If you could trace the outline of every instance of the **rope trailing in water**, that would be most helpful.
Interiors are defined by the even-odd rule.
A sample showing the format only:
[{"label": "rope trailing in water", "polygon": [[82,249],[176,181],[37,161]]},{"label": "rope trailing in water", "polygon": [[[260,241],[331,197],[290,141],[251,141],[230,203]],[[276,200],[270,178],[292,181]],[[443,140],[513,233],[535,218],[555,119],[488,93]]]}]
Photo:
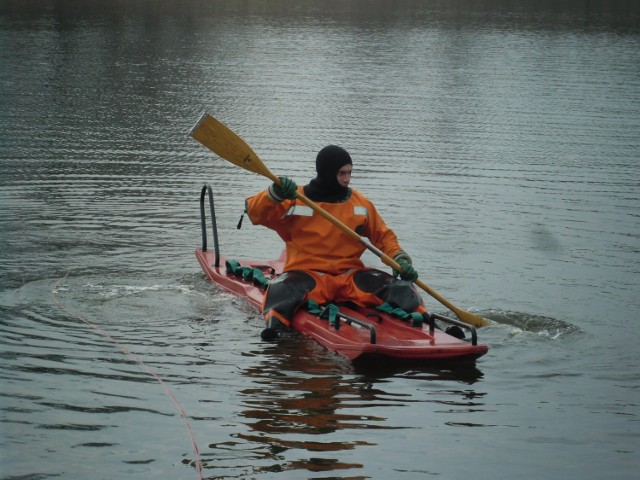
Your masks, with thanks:
[{"label": "rope trailing in water", "polygon": [[185,423],[195,456],[195,465],[199,480],[203,480],[203,474],[199,451],[189,420],[183,408],[175,395],[168,385],[149,367],[134,353],[130,351],[127,347],[121,344],[107,332],[103,330],[93,323],[60,301],[57,295],[58,287],[68,276],[70,272],[67,272],[64,277],[55,282],[51,290],[51,294],[54,301],[60,308],[68,313],[75,318],[83,322],[112,342],[124,353],[134,359],[143,369],[163,386],[166,392],[173,402]]}]

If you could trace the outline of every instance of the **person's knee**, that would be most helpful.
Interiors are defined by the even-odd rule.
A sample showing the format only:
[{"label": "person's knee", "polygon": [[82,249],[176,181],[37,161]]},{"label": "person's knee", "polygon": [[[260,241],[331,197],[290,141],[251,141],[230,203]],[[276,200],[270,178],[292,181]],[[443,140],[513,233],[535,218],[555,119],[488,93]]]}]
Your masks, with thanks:
[{"label": "person's knee", "polygon": [[396,280],[385,287],[380,293],[380,298],[393,306],[409,312],[425,310],[422,298],[415,289],[412,282],[401,280]]},{"label": "person's knee", "polygon": [[361,290],[368,293],[373,293],[375,294],[393,282],[394,280],[393,276],[380,270],[369,268],[357,271],[353,278],[356,287]]},{"label": "person's knee", "polygon": [[278,312],[278,316],[290,321],[299,305],[305,300],[307,293],[315,287],[316,283],[313,277],[307,273],[302,271],[290,271],[284,273],[271,283],[265,295],[265,299],[263,309],[265,320],[269,320],[270,312],[274,311]]}]

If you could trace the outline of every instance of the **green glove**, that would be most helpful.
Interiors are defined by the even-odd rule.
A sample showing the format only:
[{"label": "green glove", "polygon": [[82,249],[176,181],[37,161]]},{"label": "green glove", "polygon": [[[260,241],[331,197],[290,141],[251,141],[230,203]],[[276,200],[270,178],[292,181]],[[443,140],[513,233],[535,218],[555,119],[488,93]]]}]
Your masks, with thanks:
[{"label": "green glove", "polygon": [[268,189],[270,195],[272,199],[278,202],[281,202],[286,199],[292,199],[296,197],[297,185],[293,180],[287,177],[279,177],[280,181],[280,185],[274,182]]},{"label": "green glove", "polygon": [[[418,278],[418,274],[412,265],[410,256],[404,252],[401,252],[395,256],[394,260],[400,265],[401,269],[398,273],[399,273],[401,279],[413,282]],[[396,272],[393,273],[396,274]]]}]

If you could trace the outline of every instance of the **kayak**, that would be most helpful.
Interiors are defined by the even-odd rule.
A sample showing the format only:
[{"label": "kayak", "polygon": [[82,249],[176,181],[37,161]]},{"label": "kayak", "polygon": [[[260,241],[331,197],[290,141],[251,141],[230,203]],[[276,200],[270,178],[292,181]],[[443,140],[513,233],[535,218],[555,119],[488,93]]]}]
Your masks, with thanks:
[{"label": "kayak", "polygon": [[[353,362],[376,358],[386,360],[430,362],[445,361],[474,361],[488,352],[488,346],[477,343],[477,334],[474,327],[438,314],[424,314],[424,321],[417,322],[401,318],[396,312],[382,311],[374,307],[363,308],[351,303],[335,305],[331,318],[311,308],[299,308],[292,321],[292,328],[317,342],[329,350]],[[205,184],[201,193],[201,211],[202,247],[195,250],[196,257],[203,271],[211,282],[226,291],[244,298],[257,309],[261,309],[266,286],[283,271],[284,253],[277,260],[241,260],[231,259],[220,254],[211,187]],[[213,224],[214,251],[207,248],[207,239],[204,201],[208,192]],[[440,329],[439,324],[456,326],[459,332],[465,330],[471,338],[459,338]]]}]

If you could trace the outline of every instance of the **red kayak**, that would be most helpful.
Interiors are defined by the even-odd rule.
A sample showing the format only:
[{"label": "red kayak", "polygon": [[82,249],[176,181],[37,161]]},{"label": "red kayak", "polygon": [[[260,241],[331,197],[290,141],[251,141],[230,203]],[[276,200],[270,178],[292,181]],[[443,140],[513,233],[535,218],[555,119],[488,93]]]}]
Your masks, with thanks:
[{"label": "red kayak", "polygon": [[[373,357],[380,357],[391,360],[414,361],[445,361],[457,360],[472,361],[487,353],[489,347],[478,343],[475,327],[437,314],[428,315],[426,321],[416,324],[372,308],[365,309],[350,305],[339,305],[336,317],[330,321],[304,308],[299,309],[292,322],[293,328],[316,341],[328,349],[352,361]],[[284,258],[272,261],[230,260],[220,255],[211,188],[207,184],[202,188],[201,199],[202,248],[196,249],[196,256],[204,272],[212,282],[227,291],[245,298],[258,309],[262,306],[265,284],[282,273]],[[204,201],[207,191],[213,220],[214,252],[207,249]],[[446,333],[437,327],[437,323],[456,326],[468,332],[471,338],[460,339]],[[244,270],[253,273],[247,277],[228,267],[230,263],[241,266]]]}]

